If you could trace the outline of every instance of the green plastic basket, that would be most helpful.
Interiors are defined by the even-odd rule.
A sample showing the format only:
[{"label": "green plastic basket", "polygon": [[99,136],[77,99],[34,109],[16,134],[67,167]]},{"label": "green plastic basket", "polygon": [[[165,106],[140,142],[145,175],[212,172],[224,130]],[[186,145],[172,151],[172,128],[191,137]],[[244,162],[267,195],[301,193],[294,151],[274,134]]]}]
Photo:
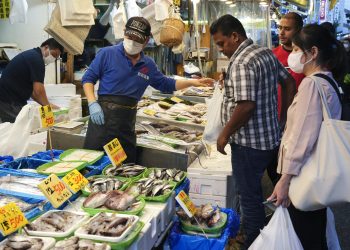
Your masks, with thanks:
[{"label": "green plastic basket", "polygon": [[[120,177],[110,176],[102,175],[96,175],[86,178],[89,180],[95,178],[103,177],[110,178],[115,178],[121,181],[125,182],[120,189],[117,190],[123,191],[127,188],[130,183],[130,180],[126,179],[128,178]],[[84,196],[88,196],[92,193],[86,185],[82,190],[83,197]]]},{"label": "green plastic basket", "polygon": [[[147,169],[147,168],[137,176],[133,177],[130,177],[128,178],[129,177],[115,176],[118,177],[127,179],[131,181],[136,181],[142,178],[144,173]],[[107,166],[103,169],[102,174],[102,175],[111,176],[113,175],[108,175],[106,174],[106,170],[114,166],[111,164]]]},{"label": "green plastic basket", "polygon": [[[175,183],[171,182],[168,182],[164,181],[167,183],[173,186],[173,187],[170,192],[167,193],[167,194],[151,197],[152,196],[139,195],[139,197],[144,199],[145,201],[149,201],[165,203],[171,195],[176,187]],[[128,188],[132,187],[135,183],[135,181],[132,181],[128,187]]]},{"label": "green plastic basket", "polygon": [[203,231],[201,230],[203,229],[205,233],[213,234],[217,234],[221,233],[226,224],[227,220],[227,214],[223,212],[220,212],[221,217],[217,224],[216,223],[215,227],[202,227],[202,229],[197,225],[194,225],[187,221],[184,221],[180,219],[182,229],[188,231],[192,231],[202,233]]},{"label": "green plastic basket", "polygon": [[[43,171],[51,167],[60,163],[73,163],[71,162],[57,161],[55,162],[49,162],[44,164],[40,166],[36,169],[37,173],[44,174],[42,175],[47,175],[54,174],[60,177],[64,176],[70,172],[75,169],[79,171],[83,169],[87,166],[87,163],[85,162],[80,162],[81,164],[76,167],[69,170],[68,171],[59,173],[51,172],[50,173],[44,172]],[[78,161],[74,162],[77,163]]]},{"label": "green plastic basket", "polygon": [[145,200],[142,198],[138,198],[136,199],[142,203],[136,208],[132,210],[128,211],[119,211],[102,208],[87,208],[83,206],[81,208],[91,216],[93,216],[101,212],[112,213],[119,214],[123,214],[136,215],[140,214],[143,210],[146,204]]},{"label": "green plastic basket", "polygon": [[117,243],[106,242],[104,241],[92,240],[95,242],[102,243],[106,243],[110,245],[112,250],[125,250],[136,240],[138,236],[145,224],[143,222],[139,221],[136,225],[134,229],[130,232],[130,234],[126,236],[124,240]]},{"label": "green plastic basket", "polygon": [[[95,159],[91,161],[85,161],[86,162],[90,165],[94,164],[96,162],[101,159],[104,155],[104,152],[100,151],[84,149],[67,149],[69,150],[65,150],[61,155],[60,153],[59,159],[62,161],[67,161],[69,160],[64,160],[65,157],[71,154],[76,150],[85,151],[88,153],[89,152],[101,152],[101,155],[99,156]],[[84,160],[75,160],[78,161],[82,161]],[[71,159],[70,161],[72,161]]]},{"label": "green plastic basket", "polygon": [[[182,179],[178,182],[174,181],[170,181],[170,183],[174,183],[176,186],[177,187],[182,183],[187,176],[187,172],[182,171],[184,172],[184,175]],[[149,176],[149,175],[153,169],[158,169],[156,168],[148,168],[148,170],[147,168],[145,172],[144,170],[143,178],[148,178]]]}]

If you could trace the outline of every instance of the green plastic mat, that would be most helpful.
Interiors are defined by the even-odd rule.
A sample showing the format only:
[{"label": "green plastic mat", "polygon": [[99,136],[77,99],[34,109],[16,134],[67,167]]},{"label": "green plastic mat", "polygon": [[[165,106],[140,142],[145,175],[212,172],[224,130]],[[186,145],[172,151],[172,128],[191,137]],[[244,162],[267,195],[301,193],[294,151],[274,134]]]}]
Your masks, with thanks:
[{"label": "green plastic mat", "polygon": [[[222,230],[225,226],[227,221],[227,214],[222,212],[220,212],[221,217],[217,224],[213,227],[205,227],[207,226],[202,227],[205,233],[216,234],[220,233],[220,235]],[[192,224],[188,221],[184,221],[180,219],[182,229],[188,231],[192,231],[202,233],[202,232],[201,228],[197,225],[194,225]]]},{"label": "green plastic mat", "polygon": [[85,151],[87,153],[95,152],[99,152],[100,154],[99,156],[94,159],[89,161],[85,161],[86,162],[90,165],[94,164],[96,162],[102,158],[104,154],[104,152],[100,151],[93,150],[81,149],[69,149],[65,151],[59,156],[59,159],[62,161],[83,161],[85,160],[76,159],[78,160],[70,160],[64,159],[68,156],[78,150],[81,151]]},{"label": "green plastic mat", "polygon": [[[167,194],[155,196],[154,197],[142,195],[139,195],[139,197],[144,199],[146,201],[162,202],[163,203],[167,202],[168,199],[171,195],[176,187],[175,183],[171,182],[164,181],[167,183],[173,186],[173,187],[170,192],[167,193]],[[132,181],[128,187],[129,188],[131,188],[134,184],[135,186],[135,180],[133,183]]]},{"label": "green plastic mat", "polygon": [[198,231],[193,231],[185,230],[185,229],[181,227],[182,231],[185,233],[190,235],[201,236],[205,237],[206,235],[209,238],[217,238],[221,237],[222,232],[218,233],[208,233],[204,234],[202,231],[202,233],[196,232]]},{"label": "green plastic mat", "polygon": [[125,237],[124,240],[121,241],[117,243],[107,242],[105,241],[93,240],[94,242],[105,243],[109,244],[113,250],[125,250],[136,240],[138,236],[145,224],[143,222],[139,221],[134,228],[130,233],[130,234]]},{"label": "green plastic mat", "polygon": [[[117,190],[123,191],[127,188],[130,183],[130,180],[126,179],[128,178],[112,176],[100,175],[95,175],[87,178],[88,180],[96,178],[104,177],[109,178],[115,178],[121,181],[125,182],[120,189]],[[82,189],[82,192],[83,196],[89,196],[91,193],[90,189],[86,186]]]},{"label": "green plastic mat", "polygon": [[[139,174],[140,175],[133,177],[131,177],[127,178],[129,177],[115,176],[118,177],[128,179],[130,181],[136,181],[142,178],[144,173],[147,169],[146,167],[145,170]],[[102,175],[111,176],[113,175],[108,175],[106,174],[106,170],[114,166],[111,164],[107,166],[103,169],[102,174]]]},{"label": "green plastic mat", "polygon": [[[41,174],[46,175],[55,174],[60,177],[63,176],[64,176],[70,172],[75,169],[79,171],[83,169],[87,166],[87,163],[85,162],[81,162],[75,161],[77,162],[70,162],[59,161],[55,162],[49,162],[42,165],[37,168],[36,171]],[[77,166],[66,171],[62,172],[43,172],[47,169],[54,166],[62,163],[65,164],[73,164],[80,163],[82,164],[77,164]]]},{"label": "green plastic mat", "polygon": [[146,204],[145,200],[142,198],[138,198],[136,199],[142,203],[139,206],[132,210],[126,211],[119,211],[102,208],[87,208],[83,206],[81,208],[91,216],[93,216],[101,212],[112,213],[119,214],[123,214],[136,215],[140,214],[143,210]]},{"label": "green plastic mat", "polygon": [[[183,171],[184,175],[179,182],[174,181],[170,181],[170,183],[174,183],[176,187],[180,185],[184,180],[187,176],[187,172]],[[153,169],[158,169],[156,168],[149,168],[147,169],[146,169],[143,175],[143,178],[148,178],[149,175]]]}]

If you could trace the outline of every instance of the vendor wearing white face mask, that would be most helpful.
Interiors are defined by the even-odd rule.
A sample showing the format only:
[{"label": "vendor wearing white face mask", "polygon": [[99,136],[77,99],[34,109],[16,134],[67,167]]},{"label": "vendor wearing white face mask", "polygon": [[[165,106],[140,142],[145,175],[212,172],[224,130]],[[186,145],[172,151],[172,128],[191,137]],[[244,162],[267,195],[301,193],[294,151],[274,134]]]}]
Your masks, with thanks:
[{"label": "vendor wearing white face mask", "polygon": [[63,47],[56,41],[52,37],[41,44],[40,48],[36,48],[25,51],[15,56],[5,68],[0,79],[0,122],[14,122],[18,114],[21,110],[23,106],[27,104],[28,99],[31,97],[37,102],[42,105],[48,105],[49,103],[43,83],[45,75],[45,65],[54,62],[60,55],[63,51]]},{"label": "vendor wearing white face mask", "polygon": [[[92,149],[102,150],[104,145],[113,139],[118,138],[124,149],[127,155],[127,162],[135,162],[136,158],[136,142],[135,127],[137,104],[146,89],[149,85],[159,90],[166,92],[170,92],[192,86],[207,86],[212,84],[213,79],[185,80],[174,80],[163,75],[158,69],[154,61],[149,57],[144,55],[142,51],[148,43],[151,33],[151,27],[149,23],[145,18],[139,17],[132,17],[128,21],[125,27],[125,34],[124,41],[117,45],[104,48],[100,50],[84,75],[82,80],[85,93],[89,102],[90,120],[85,142],[85,148]],[[94,94],[94,85],[99,79],[98,102]]]}]

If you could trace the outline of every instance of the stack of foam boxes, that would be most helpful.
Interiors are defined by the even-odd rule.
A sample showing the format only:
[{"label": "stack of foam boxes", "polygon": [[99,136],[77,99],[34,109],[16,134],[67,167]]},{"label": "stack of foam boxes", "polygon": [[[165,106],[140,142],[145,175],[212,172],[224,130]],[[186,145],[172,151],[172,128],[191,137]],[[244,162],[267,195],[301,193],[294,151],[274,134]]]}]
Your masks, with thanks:
[{"label": "stack of foam boxes", "polygon": [[68,114],[69,120],[74,120],[82,117],[82,101],[81,96],[76,94],[76,86],[73,84],[45,84],[45,88],[47,96],[48,96],[49,102],[58,106],[62,109],[63,108],[68,109]]},{"label": "stack of foam boxes", "polygon": [[227,155],[223,155],[216,151],[212,151],[209,156],[204,151],[200,156],[199,160],[195,160],[188,168],[188,177],[190,180],[190,193],[189,195],[191,199],[196,205],[200,205],[208,203],[226,208],[233,208],[233,183],[230,148],[226,146]]}]

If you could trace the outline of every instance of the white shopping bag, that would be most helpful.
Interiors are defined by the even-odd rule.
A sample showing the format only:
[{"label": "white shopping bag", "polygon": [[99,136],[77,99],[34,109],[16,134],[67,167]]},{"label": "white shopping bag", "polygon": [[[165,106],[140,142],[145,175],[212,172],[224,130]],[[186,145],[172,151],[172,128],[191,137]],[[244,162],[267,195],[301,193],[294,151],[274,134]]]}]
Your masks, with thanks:
[{"label": "white shopping bag", "polygon": [[141,8],[137,5],[136,0],[128,0],[127,3],[127,12],[128,18],[134,17],[137,16],[141,16]]},{"label": "white shopping bag", "polygon": [[261,230],[260,234],[249,248],[249,250],[260,250],[264,249],[275,250],[304,250],[295,232],[287,209],[280,206],[276,210],[268,225]]},{"label": "white shopping bag", "polygon": [[335,226],[334,216],[333,213],[330,208],[327,208],[327,219],[326,234],[328,250],[341,250]]},{"label": "white shopping bag", "polygon": [[155,0],[155,19],[158,21],[162,21],[169,17],[170,8],[172,4],[172,1],[170,0]]},{"label": "white shopping bag", "polygon": [[116,40],[125,38],[124,37],[124,31],[127,20],[124,4],[124,1],[122,0],[120,3],[116,13],[113,18],[113,27],[114,35]]},{"label": "white shopping bag", "polygon": [[207,102],[208,111],[207,112],[207,122],[203,135],[203,140],[211,144],[212,143],[216,143],[217,139],[223,128],[223,126],[221,120],[221,107],[223,100],[223,90],[221,90],[219,84],[217,84],[214,90],[214,92],[212,98],[208,101]]},{"label": "white shopping bag", "polygon": [[27,17],[28,5],[26,0],[11,0],[11,4],[9,18],[11,24],[18,23],[27,23]]}]

